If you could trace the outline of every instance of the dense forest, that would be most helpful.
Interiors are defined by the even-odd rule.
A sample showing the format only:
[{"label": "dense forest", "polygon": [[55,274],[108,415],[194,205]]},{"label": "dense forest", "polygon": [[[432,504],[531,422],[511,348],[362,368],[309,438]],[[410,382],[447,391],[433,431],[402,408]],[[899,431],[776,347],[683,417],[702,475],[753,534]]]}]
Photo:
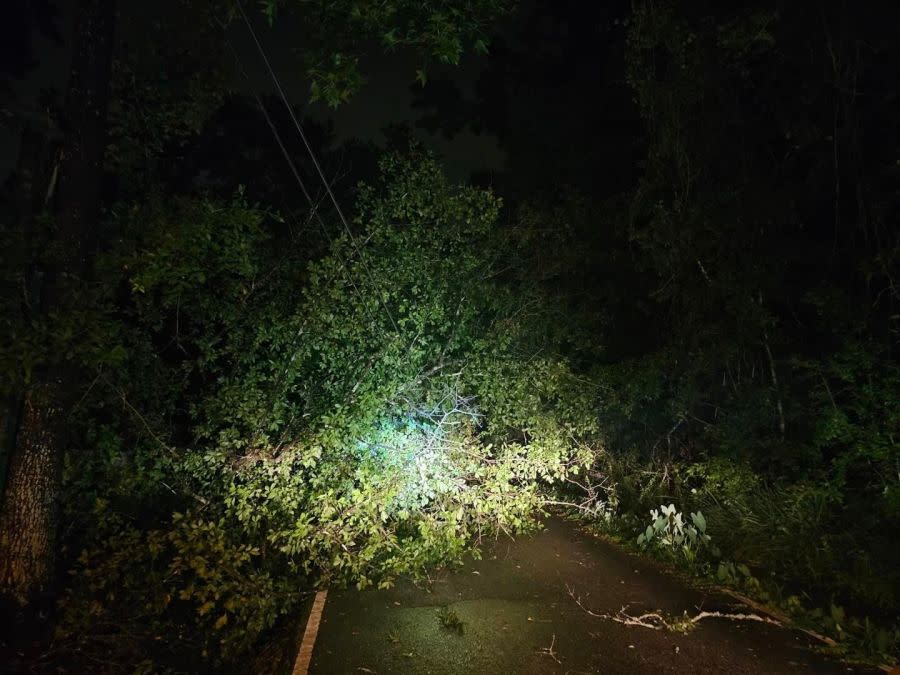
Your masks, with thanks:
[{"label": "dense forest", "polygon": [[[483,538],[528,532],[551,509],[697,578],[735,589],[827,637],[843,658],[892,664],[900,653],[900,127],[900,5],[891,2],[576,0],[262,0],[179,0],[140,8],[113,0],[75,0],[69,37],[50,0],[16,0],[3,9],[2,123],[19,138],[0,208],[0,369],[0,586],[5,652],[49,670],[57,663],[92,671],[237,671],[313,588],[384,586],[476,553]],[[405,68],[415,121],[403,114],[376,139],[339,138],[327,116],[333,108],[365,117],[365,83],[386,52]],[[20,106],[11,95],[41,61],[40,40],[64,44],[69,84]],[[453,145],[465,136],[495,139],[506,161],[490,171],[473,155],[464,180],[449,176],[434,138]],[[304,88],[287,88],[267,57],[274,37],[290,49]]]}]

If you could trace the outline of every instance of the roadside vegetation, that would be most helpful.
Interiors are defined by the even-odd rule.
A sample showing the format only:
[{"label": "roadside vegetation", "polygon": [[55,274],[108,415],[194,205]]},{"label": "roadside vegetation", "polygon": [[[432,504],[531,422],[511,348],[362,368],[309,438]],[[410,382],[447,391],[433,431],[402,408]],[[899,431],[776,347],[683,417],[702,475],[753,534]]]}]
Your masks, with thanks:
[{"label": "roadside vegetation", "polygon": [[[0,314],[4,442],[4,510],[0,583],[18,626],[53,596],[52,629],[36,652],[50,664],[69,658],[105,670],[237,669],[312,588],[331,585],[383,586],[477,554],[482,538],[527,532],[549,508],[569,505],[594,527],[653,556],[760,601],[829,638],[839,655],[883,664],[900,656],[900,431],[898,171],[900,84],[889,74],[900,58],[892,22],[826,8],[814,27],[800,4],[776,13],[755,2],[729,12],[700,3],[641,1],[611,22],[607,51],[617,53],[617,93],[635,128],[632,144],[602,191],[587,170],[572,179],[540,154],[570,157],[586,140],[565,124],[566,115],[591,116],[568,105],[539,148],[528,129],[484,115],[483,129],[497,134],[510,155],[510,170],[493,185],[450,182],[436,158],[402,129],[390,129],[384,147],[336,142],[325,127],[305,125],[343,214],[318,187],[307,202],[284,158],[305,156],[299,140],[273,139],[267,126],[289,130],[293,115],[272,98],[250,100],[228,89],[219,23],[186,36],[161,27],[160,50],[126,49],[112,61],[109,137],[95,225],[81,233],[90,265],[73,265],[70,233],[47,203],[33,212],[48,188],[16,176],[0,234],[4,262]],[[315,3],[322,31],[348,30],[346,48],[364,38],[424,50],[426,63],[456,64],[464,51],[486,52],[491,28],[510,8],[492,3],[398,3],[400,15],[362,12],[356,2]],[[48,440],[58,464],[47,464],[43,548],[19,551],[15,516],[30,504],[22,439]],[[309,69],[312,98],[343,104],[361,84],[358,57],[325,41]],[[505,45],[484,76],[538,89],[543,68],[503,69],[536,57]],[[456,614],[442,610],[439,619],[448,632],[465,630]],[[297,172],[313,185],[318,167],[303,158]],[[287,3],[267,3],[271,21]]]}]

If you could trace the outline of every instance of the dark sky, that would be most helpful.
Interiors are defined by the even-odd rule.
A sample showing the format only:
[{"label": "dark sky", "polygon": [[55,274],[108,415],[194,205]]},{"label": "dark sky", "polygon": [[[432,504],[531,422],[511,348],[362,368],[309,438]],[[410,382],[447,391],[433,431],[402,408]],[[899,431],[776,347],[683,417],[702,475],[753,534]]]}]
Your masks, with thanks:
[{"label": "dark sky", "polygon": [[[19,5],[26,6],[30,4],[21,0],[10,0],[10,5],[0,11],[0,56],[4,61],[0,70],[4,74],[15,68],[14,62],[22,58],[22,53],[31,52],[25,57],[32,65],[23,78],[11,77],[6,81],[9,91],[0,90],[0,182],[15,165],[20,130],[19,117],[41,115],[37,99],[42,89],[53,88],[60,92],[64,91],[67,76],[71,35],[73,0],[63,0],[51,3],[50,7],[56,14],[53,23],[58,30],[60,41],[54,39],[35,27],[32,19],[13,7]],[[30,39],[30,49],[23,49],[22,39],[26,36]]]},{"label": "dark sky", "polygon": [[[355,138],[381,143],[384,139],[382,132],[389,124],[407,122],[415,126],[423,113],[413,107],[414,91],[420,87],[414,81],[418,60],[408,52],[386,54],[376,45],[371,45],[361,66],[366,81],[362,88],[348,103],[334,109],[318,103],[305,106],[305,113],[318,121],[331,121],[339,141]],[[494,136],[476,134],[465,128],[451,139],[417,128],[416,133],[426,145],[440,155],[449,174],[458,179],[465,179],[473,170],[498,170],[503,167],[505,156]],[[303,75],[301,46],[297,41],[297,19],[286,14],[271,27],[263,20],[255,21],[255,28],[277,75],[294,103],[303,104],[307,101],[308,83]],[[274,91],[273,85],[243,24],[239,22],[231,27],[232,38],[249,73],[253,88],[265,92]],[[450,77],[462,94],[470,98],[475,97],[475,85],[486,62],[486,58],[467,53],[458,67],[435,67],[430,70],[431,77]],[[239,90],[250,90],[245,78],[238,78],[236,85]]]},{"label": "dark sky", "polygon": [[[389,123],[408,122],[414,125],[423,113],[413,108],[413,80],[417,62],[408,54],[400,53],[387,55],[374,48],[362,65],[367,82],[350,102],[335,110],[319,104],[305,106],[305,114],[319,121],[332,121],[338,142],[354,137],[379,143],[383,141],[382,131]],[[64,42],[59,44],[35,31],[32,40],[35,67],[23,78],[13,80],[11,90],[0,104],[0,177],[5,177],[15,164],[20,129],[15,119],[20,115],[39,115],[38,94],[44,89],[53,88],[60,92],[65,90],[69,58],[74,0],[50,0],[57,15],[56,23]],[[448,173],[455,179],[464,180],[471,171],[495,171],[503,168],[505,156],[494,136],[476,134],[466,129],[451,138],[417,129],[416,133],[426,145],[442,157]],[[270,28],[264,20],[255,21],[256,28],[283,86],[294,103],[304,105],[307,100],[308,84],[304,78],[296,18],[285,14]],[[249,73],[253,88],[263,94],[275,90],[241,23],[231,26],[232,39]],[[130,31],[141,30],[142,23],[153,19],[153,13],[178,11],[172,0],[149,3],[121,3],[119,37],[127,39]],[[485,62],[485,58],[468,55],[459,67],[436,69],[432,74],[449,78],[464,95],[474,96],[474,87]],[[238,77],[233,84],[236,90],[249,92],[251,88],[244,78]],[[9,21],[6,30],[16,30]]]}]

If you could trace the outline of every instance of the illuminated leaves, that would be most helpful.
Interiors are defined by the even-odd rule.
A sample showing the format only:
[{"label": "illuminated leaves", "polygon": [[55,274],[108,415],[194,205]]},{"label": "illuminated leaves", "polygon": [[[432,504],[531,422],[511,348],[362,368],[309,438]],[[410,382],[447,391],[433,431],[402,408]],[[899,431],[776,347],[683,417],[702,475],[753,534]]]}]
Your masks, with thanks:
[{"label": "illuminated leaves", "polygon": [[[185,403],[191,443],[168,451],[165,472],[144,474],[178,510],[148,534],[128,523],[128,537],[98,543],[84,556],[83,579],[92,578],[89,564],[101,570],[85,597],[118,592],[120,584],[170,630],[190,632],[212,653],[233,658],[296,603],[302,584],[389,585],[399,574],[422,575],[430,565],[457,560],[486,534],[528,528],[542,505],[539,487],[560,480],[584,460],[577,437],[591,433],[590,398],[559,357],[534,357],[533,343],[543,316],[540,296],[514,296],[493,277],[505,253],[494,233],[501,203],[491,192],[448,184],[434,159],[415,152],[411,157],[389,156],[381,162],[382,178],[360,189],[353,237],[336,238],[328,254],[297,272],[288,264],[271,269],[267,214],[238,200],[228,204],[184,200],[133,211],[128,227],[136,234],[109,262],[131,289],[132,320],[153,335],[177,324],[179,360],[172,375],[194,382]],[[153,597],[147,598],[142,577],[155,569]],[[118,453],[121,442],[112,436],[107,442]]]}]

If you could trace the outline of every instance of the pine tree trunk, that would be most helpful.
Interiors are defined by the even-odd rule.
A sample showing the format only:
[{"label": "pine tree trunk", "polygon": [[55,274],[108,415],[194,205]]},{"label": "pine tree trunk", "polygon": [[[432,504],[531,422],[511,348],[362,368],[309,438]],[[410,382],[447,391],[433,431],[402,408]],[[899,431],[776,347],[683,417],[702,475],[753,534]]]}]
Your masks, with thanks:
[{"label": "pine tree trunk", "polygon": [[[91,238],[99,215],[103,181],[103,160],[106,141],[106,120],[110,84],[116,0],[78,0],[71,73],[66,100],[63,150],[59,168],[59,183],[54,211],[56,227],[54,246],[61,252],[60,258],[39,270],[40,306],[36,311],[45,315],[62,307],[70,283],[88,273]],[[24,403],[8,467],[6,485],[0,509],[0,593],[26,603],[38,596],[51,595],[53,588],[61,471],[67,436],[66,421],[78,387],[79,375],[77,365],[65,361],[46,365],[34,375],[33,383],[24,394]]]}]

